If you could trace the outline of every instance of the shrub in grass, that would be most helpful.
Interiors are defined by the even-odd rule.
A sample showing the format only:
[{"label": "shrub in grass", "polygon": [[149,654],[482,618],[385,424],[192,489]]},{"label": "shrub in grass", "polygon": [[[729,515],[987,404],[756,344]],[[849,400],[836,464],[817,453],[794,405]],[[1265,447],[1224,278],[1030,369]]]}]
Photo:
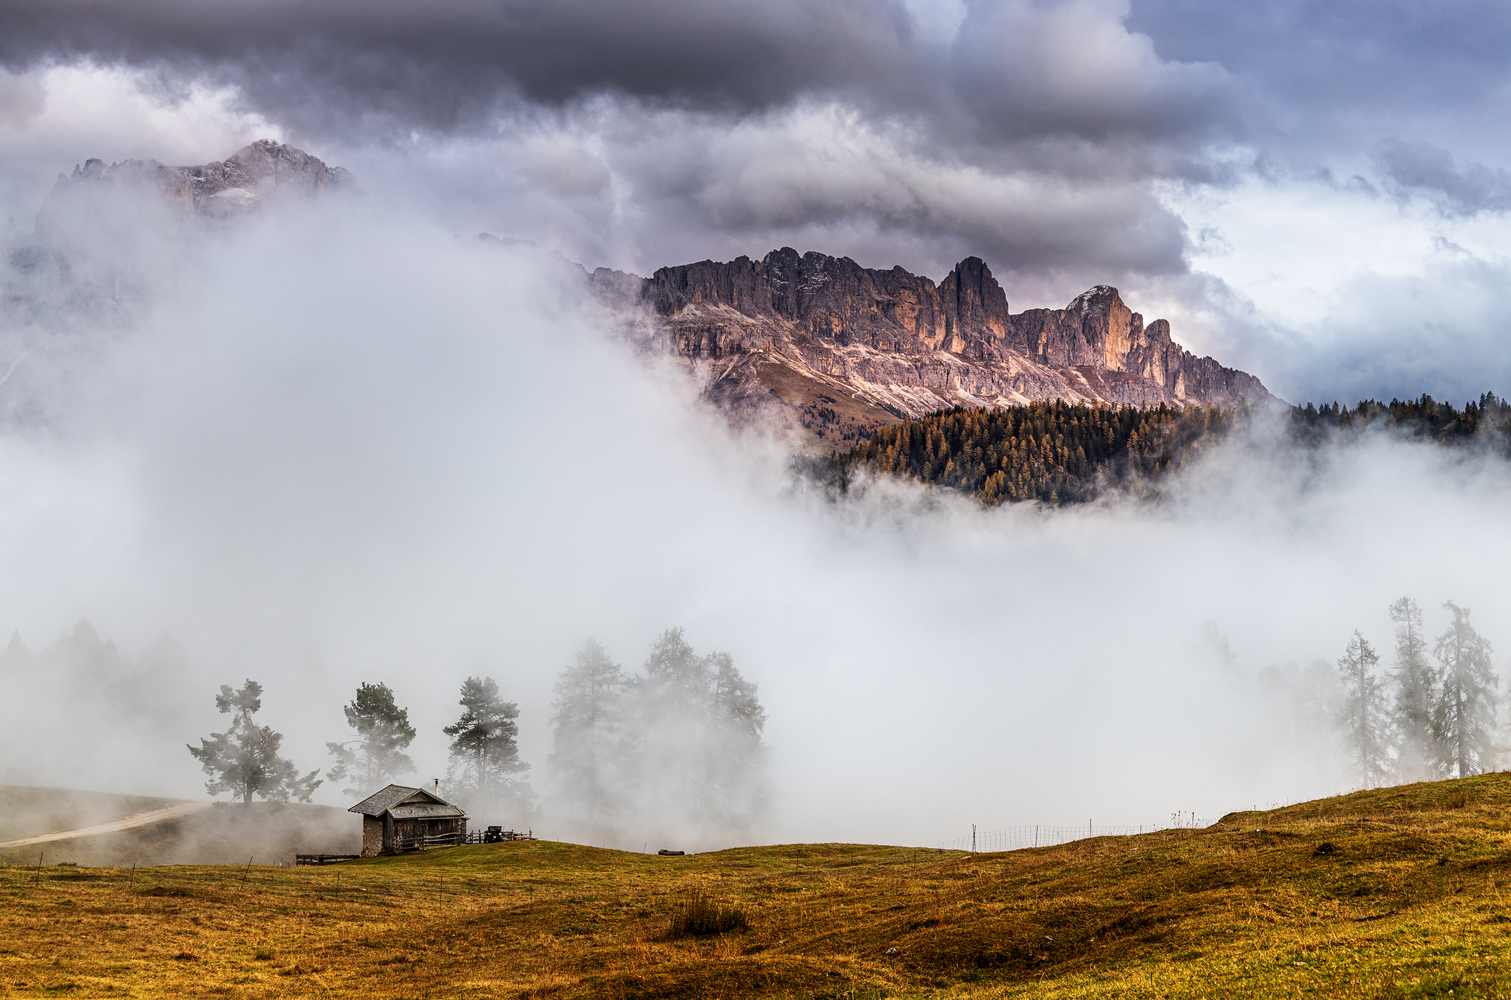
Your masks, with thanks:
[{"label": "shrub in grass", "polygon": [[679,905],[663,938],[669,940],[690,936],[707,936],[745,929],[748,925],[748,916],[742,909],[721,903],[698,891],[694,891]]}]

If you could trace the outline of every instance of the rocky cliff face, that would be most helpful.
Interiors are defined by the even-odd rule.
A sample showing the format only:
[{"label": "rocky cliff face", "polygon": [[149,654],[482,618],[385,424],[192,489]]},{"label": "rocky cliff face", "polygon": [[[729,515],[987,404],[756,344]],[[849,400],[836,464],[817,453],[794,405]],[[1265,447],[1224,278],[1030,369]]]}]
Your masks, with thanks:
[{"label": "rocky cliff face", "polygon": [[642,294],[661,321],[677,354],[709,371],[711,394],[740,406],[777,405],[822,439],[837,445],[876,425],[955,406],[1000,406],[1047,399],[1147,406],[1264,403],[1275,399],[1255,377],[1193,355],[1172,341],[1167,321],[1148,323],[1124,304],[1115,288],[1097,285],[1060,310],[1036,309],[1012,315],[1004,292],[982,260],[968,257],[938,284],[901,269],[871,270],[848,259],[782,248],[757,261],[742,257],[727,263],[704,262],[660,269],[645,281]]}]

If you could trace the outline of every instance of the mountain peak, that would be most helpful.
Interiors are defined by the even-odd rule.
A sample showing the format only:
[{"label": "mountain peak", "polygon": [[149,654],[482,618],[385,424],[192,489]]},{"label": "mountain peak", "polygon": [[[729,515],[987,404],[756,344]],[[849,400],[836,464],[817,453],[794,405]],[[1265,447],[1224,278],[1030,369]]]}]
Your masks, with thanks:
[{"label": "mountain peak", "polygon": [[1110,285],[1098,284],[1079,295],[1068,304],[1065,311],[1077,313],[1082,316],[1106,311],[1113,302],[1121,302],[1118,289]]},{"label": "mountain peak", "polygon": [[981,257],[966,257],[938,283],[900,268],[870,270],[847,258],[783,248],[754,261],[747,257],[661,268],[645,283],[645,291],[675,350],[694,366],[710,364],[709,394],[740,413],[773,409],[835,447],[863,436],[879,425],[956,406],[991,407],[1045,400],[1136,406],[1264,403],[1274,398],[1256,377],[1192,354],[1172,341],[1166,320],[1149,323],[1125,306],[1116,287],[1098,284],[1072,300],[1064,310],[1032,309],[1012,315],[1005,293]]},{"label": "mountain peak", "polygon": [[121,190],[157,193],[186,216],[219,219],[240,215],[271,202],[293,196],[313,196],[336,190],[361,190],[354,177],[342,167],[330,167],[320,159],[296,147],[269,139],[256,140],[225,159],[195,166],[167,166],[158,161],[129,159],[108,164],[99,158],[90,158],[68,175],[61,175],[39,214],[38,227],[46,229],[68,202]]}]

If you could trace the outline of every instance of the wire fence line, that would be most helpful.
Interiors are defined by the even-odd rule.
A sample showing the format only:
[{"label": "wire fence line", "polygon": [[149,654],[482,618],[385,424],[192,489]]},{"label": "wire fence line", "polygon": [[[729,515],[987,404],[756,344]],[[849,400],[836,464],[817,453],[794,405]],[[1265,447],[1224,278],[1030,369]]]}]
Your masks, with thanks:
[{"label": "wire fence line", "polygon": [[1193,829],[1210,825],[1210,820],[1199,819],[1193,814],[1175,814],[1163,823],[1136,825],[1096,825],[1089,821],[1079,825],[1029,825],[972,832],[939,844],[940,849],[981,853],[1008,851],[1054,846],[1092,838],[1110,836],[1129,836],[1175,829]]}]

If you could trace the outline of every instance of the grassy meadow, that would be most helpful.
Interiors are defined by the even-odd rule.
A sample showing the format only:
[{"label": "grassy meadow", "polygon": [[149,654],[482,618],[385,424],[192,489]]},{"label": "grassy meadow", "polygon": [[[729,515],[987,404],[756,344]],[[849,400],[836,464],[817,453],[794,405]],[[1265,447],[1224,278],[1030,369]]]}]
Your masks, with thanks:
[{"label": "grassy meadow", "polygon": [[[660,857],[541,841],[455,848],[313,868],[202,866],[138,868],[0,866],[0,995],[21,997],[775,997],[1444,997],[1511,996],[1511,773],[1370,791],[1268,811],[1235,813],[1209,828],[1084,841],[1059,847],[985,855],[838,844],[746,848],[684,857]],[[693,898],[745,928],[704,935],[675,935]]]}]

